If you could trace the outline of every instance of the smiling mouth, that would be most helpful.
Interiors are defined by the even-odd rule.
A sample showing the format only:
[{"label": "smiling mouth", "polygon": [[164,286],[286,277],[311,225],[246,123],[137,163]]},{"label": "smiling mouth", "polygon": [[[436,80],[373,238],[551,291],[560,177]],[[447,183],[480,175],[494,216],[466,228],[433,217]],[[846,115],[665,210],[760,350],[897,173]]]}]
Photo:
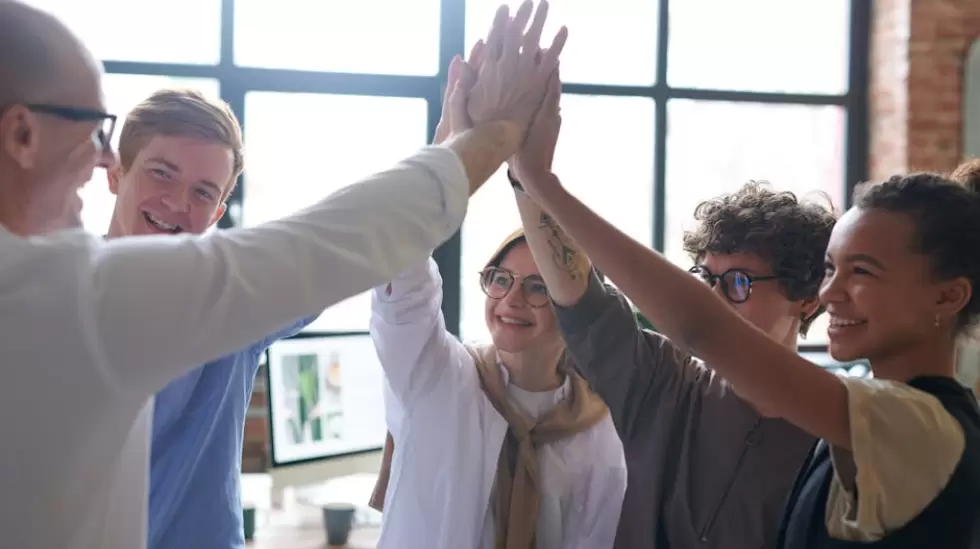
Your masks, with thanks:
[{"label": "smiling mouth", "polygon": [[163,233],[176,234],[182,232],[183,228],[178,225],[173,225],[165,222],[147,212],[143,212],[143,216],[149,225]]},{"label": "smiling mouth", "polygon": [[839,317],[831,317],[829,325],[829,328],[833,330],[841,330],[859,327],[866,325],[867,321],[863,320],[847,319]]},{"label": "smiling mouth", "polygon": [[529,327],[534,326],[530,322],[518,319],[512,317],[508,317],[498,316],[497,318],[500,323],[505,324],[510,326],[521,327]]}]

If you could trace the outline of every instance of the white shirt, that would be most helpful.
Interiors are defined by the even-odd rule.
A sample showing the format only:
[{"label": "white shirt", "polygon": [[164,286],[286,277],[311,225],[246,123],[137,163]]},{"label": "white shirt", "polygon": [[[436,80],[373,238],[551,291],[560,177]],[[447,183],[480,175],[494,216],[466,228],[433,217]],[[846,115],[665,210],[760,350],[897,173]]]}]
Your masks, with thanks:
[{"label": "white shirt", "polygon": [[[492,500],[499,454],[508,426],[483,393],[473,359],[459,341],[446,331],[442,312],[442,281],[434,261],[430,260],[392,280],[390,296],[382,285],[374,290],[371,332],[387,378],[386,415],[395,446],[378,549],[493,549],[494,536]],[[538,549],[606,549],[613,545],[626,486],[626,468],[622,445],[608,416],[593,427],[570,438],[542,446],[538,453],[542,482],[538,537]],[[534,414],[566,397],[567,384],[550,395],[523,392],[516,399]],[[508,394],[520,394],[509,385]]]},{"label": "white shirt", "polygon": [[430,146],[393,169],[346,188],[298,214],[254,228],[218,231],[203,237],[136,237],[109,241],[77,231],[41,238],[22,239],[0,229],[0,357],[6,373],[0,388],[0,479],[0,538],[4,547],[23,549],[137,549],[145,546],[150,397],[173,379],[206,362],[238,350],[301,317],[308,316],[386,280],[423,259],[458,229],[466,210],[468,181],[459,159],[449,149]]}]

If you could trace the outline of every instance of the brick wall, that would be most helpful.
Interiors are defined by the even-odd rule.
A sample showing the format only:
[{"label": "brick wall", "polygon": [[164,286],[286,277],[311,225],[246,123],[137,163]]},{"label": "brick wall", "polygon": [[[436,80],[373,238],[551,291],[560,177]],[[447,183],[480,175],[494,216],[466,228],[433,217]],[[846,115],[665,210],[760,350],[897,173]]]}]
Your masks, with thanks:
[{"label": "brick wall", "polygon": [[875,0],[871,42],[872,46],[870,104],[870,148],[869,171],[871,179],[881,179],[896,173],[916,170],[948,172],[961,160],[963,148],[963,74],[966,55],[973,41],[980,36],[980,0]]},{"label": "brick wall", "polygon": [[261,366],[255,380],[255,385],[247,414],[244,432],[244,439],[242,463],[242,472],[247,473],[256,473],[265,471],[271,464],[269,453],[267,416],[267,394],[265,366]]}]

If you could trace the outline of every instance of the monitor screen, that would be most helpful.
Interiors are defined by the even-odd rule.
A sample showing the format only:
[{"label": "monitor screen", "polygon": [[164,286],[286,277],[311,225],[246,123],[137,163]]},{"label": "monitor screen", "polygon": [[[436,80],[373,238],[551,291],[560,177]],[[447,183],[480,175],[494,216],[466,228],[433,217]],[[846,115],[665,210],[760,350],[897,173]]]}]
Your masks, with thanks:
[{"label": "monitor screen", "polygon": [[383,448],[386,431],[384,407],[384,375],[373,343],[369,335],[365,333],[349,335],[303,335],[274,343],[268,350],[267,360],[268,404],[272,466],[281,466],[317,459],[323,459]]}]

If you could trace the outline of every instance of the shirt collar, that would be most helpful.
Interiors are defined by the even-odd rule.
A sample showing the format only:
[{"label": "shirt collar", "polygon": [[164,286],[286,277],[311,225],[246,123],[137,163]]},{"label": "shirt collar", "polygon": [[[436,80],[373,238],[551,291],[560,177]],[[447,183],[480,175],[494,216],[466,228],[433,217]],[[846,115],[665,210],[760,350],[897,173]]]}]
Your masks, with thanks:
[{"label": "shirt collar", "polygon": [[[562,385],[553,392],[554,402],[556,404],[567,398],[570,391],[571,385],[570,375],[566,375]],[[501,372],[505,387],[510,385],[510,377],[509,372],[505,366],[498,352],[496,355],[496,364]]]}]

